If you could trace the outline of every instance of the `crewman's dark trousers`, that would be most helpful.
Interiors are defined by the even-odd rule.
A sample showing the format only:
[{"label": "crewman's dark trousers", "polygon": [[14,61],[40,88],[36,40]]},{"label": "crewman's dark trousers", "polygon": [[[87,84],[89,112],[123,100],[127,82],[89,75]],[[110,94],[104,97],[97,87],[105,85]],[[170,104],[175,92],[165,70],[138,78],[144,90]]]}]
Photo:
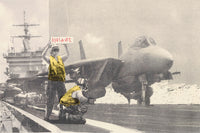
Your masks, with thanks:
[{"label": "crewman's dark trousers", "polygon": [[[58,95],[58,101],[59,103],[59,99],[66,93],[66,90],[64,82],[60,81],[54,81],[48,80],[47,93],[46,92],[47,96],[47,100],[45,114],[45,118],[47,118],[48,119],[52,112],[53,107],[54,103],[54,100],[56,96],[56,91]],[[62,118],[63,113],[62,115],[63,109],[63,105],[60,105],[59,119],[61,116]]]}]

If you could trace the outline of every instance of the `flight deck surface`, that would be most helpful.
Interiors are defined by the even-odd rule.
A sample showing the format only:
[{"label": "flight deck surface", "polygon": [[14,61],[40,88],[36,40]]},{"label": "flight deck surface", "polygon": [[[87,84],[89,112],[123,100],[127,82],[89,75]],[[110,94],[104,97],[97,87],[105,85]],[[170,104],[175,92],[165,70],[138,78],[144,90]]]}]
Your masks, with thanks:
[{"label": "flight deck surface", "polygon": [[[88,111],[85,116],[86,120],[87,121],[85,125],[81,124],[74,124],[56,123],[52,123],[63,131],[82,132],[110,132],[115,125],[122,128],[129,129],[136,132],[140,132],[153,133],[157,132],[162,133],[168,132],[173,133],[195,133],[200,132],[200,105],[156,105],[147,107],[143,106],[134,105],[116,104],[97,104],[95,105],[89,105]],[[44,116],[44,112],[39,109],[29,108],[24,108],[24,110],[42,119]],[[98,122],[103,122],[106,124],[111,123],[110,127],[106,128],[102,126],[97,124],[95,125],[96,120]],[[50,118],[56,121],[57,116],[53,113]],[[91,124],[94,123],[94,125]]]}]

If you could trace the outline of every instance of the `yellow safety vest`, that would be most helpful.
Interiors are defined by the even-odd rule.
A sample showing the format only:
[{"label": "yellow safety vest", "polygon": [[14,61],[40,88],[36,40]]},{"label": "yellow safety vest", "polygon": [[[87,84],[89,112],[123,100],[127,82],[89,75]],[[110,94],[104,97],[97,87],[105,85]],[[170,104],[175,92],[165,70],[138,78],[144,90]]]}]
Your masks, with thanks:
[{"label": "yellow safety vest", "polygon": [[58,81],[65,81],[65,71],[64,64],[61,57],[59,56],[57,56],[58,60],[58,61],[52,56],[50,56],[50,62],[49,69],[48,78],[49,80]]},{"label": "yellow safety vest", "polygon": [[71,105],[76,105],[80,104],[80,101],[77,99],[72,97],[72,93],[76,91],[81,90],[81,88],[80,87],[76,85],[77,86],[75,86],[66,92],[64,96],[60,99],[60,104],[62,104],[67,107]]}]

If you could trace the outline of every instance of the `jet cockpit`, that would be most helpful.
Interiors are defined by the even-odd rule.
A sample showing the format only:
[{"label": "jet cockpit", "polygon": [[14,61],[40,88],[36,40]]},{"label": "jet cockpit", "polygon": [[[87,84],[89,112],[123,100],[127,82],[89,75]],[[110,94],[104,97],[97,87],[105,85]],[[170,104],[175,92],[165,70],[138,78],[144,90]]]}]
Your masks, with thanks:
[{"label": "jet cockpit", "polygon": [[130,47],[131,48],[137,48],[135,49],[141,48],[145,48],[149,46],[156,45],[156,43],[154,39],[150,37],[142,36],[140,37],[138,37],[135,41]]}]

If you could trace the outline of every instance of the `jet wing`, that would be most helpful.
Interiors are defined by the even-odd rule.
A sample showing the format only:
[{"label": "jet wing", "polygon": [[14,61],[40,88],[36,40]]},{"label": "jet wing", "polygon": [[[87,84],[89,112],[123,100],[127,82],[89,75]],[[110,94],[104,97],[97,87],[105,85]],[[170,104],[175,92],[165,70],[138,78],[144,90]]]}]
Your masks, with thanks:
[{"label": "jet wing", "polygon": [[[97,99],[95,98],[103,97],[105,94],[105,87],[109,85],[112,82],[117,79],[119,71],[120,71],[122,64],[123,66],[123,61],[118,59],[112,58],[104,58],[104,59],[84,60],[83,60],[69,64],[70,65],[65,66],[66,75],[69,74],[69,77],[72,79],[66,79],[68,80],[64,82],[76,82],[76,77],[74,73],[74,71],[78,71],[80,73],[78,73],[81,78],[86,78],[88,82],[87,86],[88,90],[86,95],[88,96],[86,97]],[[38,79],[36,80],[47,79],[48,72],[44,72],[46,73],[41,73],[37,75]]]},{"label": "jet wing", "polygon": [[123,63],[123,61],[118,59],[112,58],[105,58],[103,59],[86,60],[82,60],[78,62],[73,63],[65,67],[66,74],[70,74],[72,71],[73,70],[78,68],[80,72],[80,76],[84,78],[87,78],[89,82],[94,84],[95,83],[99,83],[99,85],[102,84],[103,86],[107,85],[118,76],[119,70]]},{"label": "jet wing", "polygon": [[[90,83],[90,81],[94,83],[96,83],[97,82],[101,84],[107,84],[111,82],[117,76],[119,72],[119,70],[123,63],[123,61],[118,59],[112,58],[105,58],[103,59],[83,60],[72,63],[66,66],[65,67],[66,74],[67,74],[71,75],[69,74],[73,71],[72,70],[79,68],[81,78],[87,78]],[[43,78],[47,76],[48,74],[48,72],[44,72],[37,75],[38,78]]]}]

